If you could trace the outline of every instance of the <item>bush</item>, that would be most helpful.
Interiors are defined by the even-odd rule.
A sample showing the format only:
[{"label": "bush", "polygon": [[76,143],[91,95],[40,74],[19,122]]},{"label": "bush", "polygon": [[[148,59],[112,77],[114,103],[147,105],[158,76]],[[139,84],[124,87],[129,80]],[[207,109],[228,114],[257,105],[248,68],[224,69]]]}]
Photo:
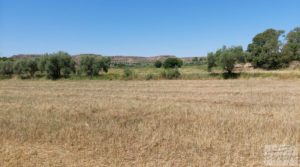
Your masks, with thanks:
[{"label": "bush", "polygon": [[163,65],[165,69],[166,68],[177,68],[175,67],[179,68],[183,65],[183,61],[181,59],[175,58],[169,58],[165,60]]},{"label": "bush", "polygon": [[123,72],[123,78],[128,79],[133,79],[134,77],[134,73],[131,69],[127,68],[125,68]]},{"label": "bush", "polygon": [[178,69],[179,68],[174,68],[176,69],[168,69],[163,71],[161,75],[163,78],[170,79],[178,79],[181,75],[181,74]]},{"label": "bush", "polygon": [[154,66],[157,68],[161,68],[162,66],[162,62],[158,60],[156,62],[155,60]]},{"label": "bush", "polygon": [[42,73],[44,73],[46,70],[46,66],[49,56],[50,55],[46,54],[42,56],[37,58],[36,59],[38,66],[39,71]]},{"label": "bush", "polygon": [[153,74],[147,74],[145,78],[146,80],[150,80],[154,78]]},{"label": "bush", "polygon": [[34,75],[35,78],[41,78],[46,76],[41,72],[41,71],[37,71]]},{"label": "bush", "polygon": [[13,73],[13,62],[11,61],[0,61],[0,75],[5,76],[11,76]]},{"label": "bush", "polygon": [[66,78],[69,77],[70,74],[75,72],[75,62],[74,62],[69,54],[64,52],[60,52],[52,54],[48,58],[45,67],[47,73],[47,77],[54,80],[58,79],[62,77]]}]

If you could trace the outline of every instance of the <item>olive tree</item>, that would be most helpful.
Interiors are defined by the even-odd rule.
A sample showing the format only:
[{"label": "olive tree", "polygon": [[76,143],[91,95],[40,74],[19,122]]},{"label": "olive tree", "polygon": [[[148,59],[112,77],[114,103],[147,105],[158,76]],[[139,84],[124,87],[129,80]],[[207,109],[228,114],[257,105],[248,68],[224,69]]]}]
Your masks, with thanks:
[{"label": "olive tree", "polygon": [[13,75],[13,62],[8,60],[6,61],[0,61],[0,75],[5,76],[9,76]]},{"label": "olive tree", "polygon": [[33,77],[36,71],[37,73],[38,69],[38,65],[37,62],[35,58],[31,58],[27,59],[28,58],[21,58],[23,59],[18,59],[14,64],[14,73],[20,75],[28,75],[29,73],[30,77]]},{"label": "olive tree", "polygon": [[45,68],[47,75],[47,77],[54,80],[64,77],[64,78],[69,77],[70,74],[75,72],[75,63],[72,59],[72,58],[68,53],[62,52],[57,52],[59,53],[49,54],[49,55],[46,62]]},{"label": "olive tree", "polygon": [[225,72],[230,73],[232,73],[236,63],[241,63],[245,62],[245,54],[242,47],[240,46],[232,47],[228,48],[224,46],[223,48],[216,51],[216,53],[209,53],[207,57],[208,65],[208,71],[211,71],[212,67],[218,66],[222,68]]},{"label": "olive tree", "polygon": [[81,72],[86,73],[84,74],[91,77],[99,75],[99,73],[102,69],[104,72],[108,72],[108,70],[110,66],[110,60],[111,59],[107,58],[96,56],[86,55],[88,56],[82,56],[80,59],[80,68]]}]

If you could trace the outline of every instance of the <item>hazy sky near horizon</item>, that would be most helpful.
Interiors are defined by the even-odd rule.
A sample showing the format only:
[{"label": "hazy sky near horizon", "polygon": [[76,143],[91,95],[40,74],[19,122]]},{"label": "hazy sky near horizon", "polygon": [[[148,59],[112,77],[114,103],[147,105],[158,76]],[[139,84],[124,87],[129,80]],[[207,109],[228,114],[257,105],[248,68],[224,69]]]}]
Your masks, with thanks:
[{"label": "hazy sky near horizon", "polygon": [[71,54],[90,53],[96,53],[106,55],[122,55],[145,56],[168,55],[187,56],[205,56],[208,52],[213,51],[225,45],[231,46],[236,45],[241,45],[245,48],[251,41],[254,35],[269,28],[282,29],[288,31],[300,25],[300,0],[295,0],[0,0],[0,56],[9,56],[22,53],[31,54],[54,52],[61,50]]}]

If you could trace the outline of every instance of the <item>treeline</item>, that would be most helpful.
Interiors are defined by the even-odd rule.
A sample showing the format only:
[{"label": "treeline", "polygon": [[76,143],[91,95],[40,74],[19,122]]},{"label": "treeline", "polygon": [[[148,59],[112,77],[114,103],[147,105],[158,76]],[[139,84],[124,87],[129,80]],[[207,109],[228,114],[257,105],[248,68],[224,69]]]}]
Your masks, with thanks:
[{"label": "treeline", "polygon": [[110,65],[110,59],[105,57],[89,55],[81,56],[79,62],[76,62],[68,53],[64,52],[58,52],[51,54],[44,54],[46,55],[30,58],[22,58],[15,60],[8,58],[2,58],[0,61],[0,75],[4,76],[8,76],[17,75],[22,79],[33,78],[37,78],[46,77],[54,80],[62,78],[67,78],[71,75],[87,76],[91,77],[99,75],[102,72],[108,72]]},{"label": "treeline", "polygon": [[278,69],[288,67],[289,63],[293,61],[300,61],[300,27],[298,27],[293,30],[287,34],[282,30],[268,29],[265,31],[256,35],[248,46],[247,50],[245,52],[241,46],[229,47],[229,48],[225,46],[213,53],[209,53],[207,56],[208,70],[211,71],[213,67],[219,66],[223,68],[226,72],[231,73],[233,70],[236,63],[244,63],[248,62],[252,64],[254,68],[260,68],[268,70],[274,69]]}]

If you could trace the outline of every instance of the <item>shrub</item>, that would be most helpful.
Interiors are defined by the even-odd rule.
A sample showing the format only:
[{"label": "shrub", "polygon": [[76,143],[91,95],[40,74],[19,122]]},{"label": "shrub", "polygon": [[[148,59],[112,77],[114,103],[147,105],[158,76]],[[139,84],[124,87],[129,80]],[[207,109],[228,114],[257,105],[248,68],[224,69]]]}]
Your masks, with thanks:
[{"label": "shrub", "polygon": [[146,80],[150,80],[154,78],[153,74],[147,74],[145,78]]},{"label": "shrub", "polygon": [[175,67],[179,68],[183,65],[183,61],[181,59],[175,58],[169,58],[165,60],[163,65],[165,69],[166,68],[177,68]]},{"label": "shrub", "polygon": [[46,66],[49,56],[50,55],[46,54],[42,56],[37,58],[36,59],[38,66],[39,71],[42,73],[44,73],[46,70]]},{"label": "shrub", "polygon": [[125,68],[123,72],[123,78],[128,79],[133,79],[134,77],[134,73],[131,69],[127,68]]},{"label": "shrub", "polygon": [[13,62],[11,61],[0,61],[0,75],[7,76],[11,76],[13,73]]},{"label": "shrub", "polygon": [[181,74],[178,69],[179,68],[174,68],[176,69],[168,69],[163,71],[161,75],[163,78],[170,79],[178,79],[181,75]]},{"label": "shrub", "polygon": [[162,64],[162,62],[158,60],[156,62],[155,60],[154,66],[157,68],[161,68]]}]

